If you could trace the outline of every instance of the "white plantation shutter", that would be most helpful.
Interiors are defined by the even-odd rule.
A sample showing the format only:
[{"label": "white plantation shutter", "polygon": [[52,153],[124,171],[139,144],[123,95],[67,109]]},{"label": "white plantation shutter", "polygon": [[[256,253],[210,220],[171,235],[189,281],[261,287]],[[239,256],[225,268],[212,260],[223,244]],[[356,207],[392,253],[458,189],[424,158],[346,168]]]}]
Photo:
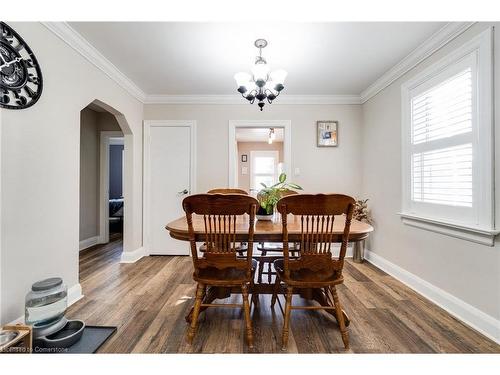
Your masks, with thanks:
[{"label": "white plantation shutter", "polygon": [[412,198],[414,201],[457,206],[472,207],[472,144],[468,143],[463,145],[432,151],[413,154],[412,173]]},{"label": "white plantation shutter", "polygon": [[419,95],[412,99],[412,136],[413,144],[432,141],[437,139],[444,138],[472,131],[472,74],[471,67],[467,69],[439,85],[422,94]]},{"label": "white plantation shutter", "polygon": [[495,229],[494,194],[493,71],[492,29],[487,29],[415,74],[401,86],[402,116],[402,209],[400,213],[403,224],[491,246],[495,243],[495,235],[500,232]]},{"label": "white plantation shutter", "polygon": [[412,141],[411,170],[411,196],[413,201],[417,202],[466,207],[473,207],[473,148],[472,144],[473,90],[472,68],[469,67],[422,93],[414,96],[411,100],[411,137]]}]

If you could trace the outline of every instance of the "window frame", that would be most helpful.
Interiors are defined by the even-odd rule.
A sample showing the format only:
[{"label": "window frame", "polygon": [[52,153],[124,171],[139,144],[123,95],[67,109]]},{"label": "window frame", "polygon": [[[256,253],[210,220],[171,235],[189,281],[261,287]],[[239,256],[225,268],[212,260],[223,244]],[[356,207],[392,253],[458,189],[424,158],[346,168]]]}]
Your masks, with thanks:
[{"label": "window frame", "polygon": [[[494,176],[493,75],[492,28],[488,28],[406,82],[401,86],[402,126],[402,198],[400,214],[405,224],[493,246],[496,233],[494,217]],[[467,217],[463,216],[464,210],[445,205],[416,202],[412,201],[411,159],[413,154],[411,111],[411,102],[413,97],[435,86],[456,74],[463,66],[471,66],[473,71],[473,114],[472,118],[473,178],[473,206]]]},{"label": "window frame", "polygon": [[254,173],[254,159],[259,156],[272,156],[275,160],[274,172],[273,177],[277,183],[278,175],[279,155],[279,151],[275,150],[251,150],[250,153],[250,190],[255,190],[254,188],[255,176],[271,176],[271,174],[265,173]]}]

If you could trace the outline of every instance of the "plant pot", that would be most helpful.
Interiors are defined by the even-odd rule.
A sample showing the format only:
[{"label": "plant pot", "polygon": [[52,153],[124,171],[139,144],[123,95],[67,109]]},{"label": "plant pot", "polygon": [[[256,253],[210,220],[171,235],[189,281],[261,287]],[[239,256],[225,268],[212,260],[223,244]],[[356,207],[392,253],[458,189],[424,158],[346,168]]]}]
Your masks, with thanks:
[{"label": "plant pot", "polygon": [[271,212],[269,215],[267,212],[264,208],[260,207],[259,208],[256,214],[257,221],[258,220],[267,221],[271,221],[273,218],[274,212]]}]

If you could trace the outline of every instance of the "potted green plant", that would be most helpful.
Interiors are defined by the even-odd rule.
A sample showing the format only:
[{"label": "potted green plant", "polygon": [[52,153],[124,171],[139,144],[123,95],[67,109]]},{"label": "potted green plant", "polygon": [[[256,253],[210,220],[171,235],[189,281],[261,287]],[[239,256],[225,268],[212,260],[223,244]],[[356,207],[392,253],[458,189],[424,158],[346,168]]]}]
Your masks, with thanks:
[{"label": "potted green plant", "polygon": [[302,187],[296,184],[292,183],[287,183],[286,180],[287,177],[285,173],[281,173],[278,179],[278,183],[268,187],[266,184],[262,183],[263,189],[260,190],[257,195],[257,198],[260,204],[259,209],[257,213],[257,219],[262,220],[272,220],[274,209],[279,200],[283,195],[285,193],[291,190],[302,190]]}]

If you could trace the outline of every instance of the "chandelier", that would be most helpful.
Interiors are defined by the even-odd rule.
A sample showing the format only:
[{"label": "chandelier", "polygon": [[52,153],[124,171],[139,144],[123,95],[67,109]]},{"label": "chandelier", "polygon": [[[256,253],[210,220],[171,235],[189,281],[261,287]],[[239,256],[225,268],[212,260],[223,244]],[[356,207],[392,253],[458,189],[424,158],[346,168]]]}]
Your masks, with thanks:
[{"label": "chandelier", "polygon": [[286,70],[280,69],[271,72],[266,60],[262,56],[262,49],[266,47],[268,43],[265,39],[257,39],[254,44],[259,50],[259,54],[256,58],[255,64],[251,70],[252,74],[244,72],[239,72],[234,75],[238,87],[237,91],[252,104],[257,100],[261,111],[262,111],[265,104],[265,99],[270,105],[284,88],[284,81],[287,75]]},{"label": "chandelier", "polygon": [[269,133],[268,140],[268,144],[272,144],[273,142],[276,138],[276,136],[274,128],[270,128]]}]

